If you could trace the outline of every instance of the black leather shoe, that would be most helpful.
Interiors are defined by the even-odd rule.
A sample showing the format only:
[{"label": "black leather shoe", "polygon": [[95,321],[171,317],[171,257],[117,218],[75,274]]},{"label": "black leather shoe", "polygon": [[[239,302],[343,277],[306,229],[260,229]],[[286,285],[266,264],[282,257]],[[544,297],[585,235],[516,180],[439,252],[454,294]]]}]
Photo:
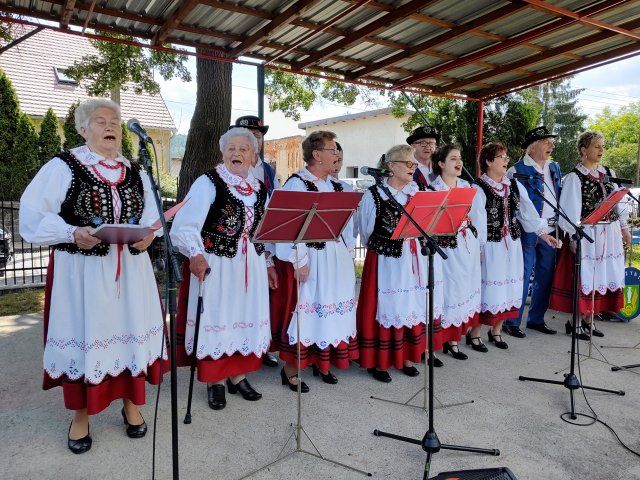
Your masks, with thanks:
[{"label": "black leather shoe", "polygon": [[[90,435],[89,428],[86,436],[76,440],[71,440],[68,435],[68,448],[75,454],[81,454],[86,452],[90,450],[92,445],[92,439]],[[69,434],[71,429],[73,422],[71,422],[69,429]]]},{"label": "black leather shoe", "polygon": [[452,345],[448,342],[444,342],[443,345],[443,352],[444,354],[451,353],[452,357],[459,360],[465,360],[469,357],[464,353],[459,351],[458,345]]},{"label": "black leather shoe", "polygon": [[486,346],[482,341],[480,337],[471,337],[469,331],[466,335],[466,344],[471,346],[473,350],[478,351],[483,353],[487,353],[488,352],[488,348]]},{"label": "black leather shoe", "polygon": [[590,324],[583,320],[582,319],[581,323],[583,331],[587,332],[591,331],[591,335],[598,337],[604,337],[604,333],[602,331],[598,330],[594,323],[593,327],[590,331]]},{"label": "black leather shoe", "polygon": [[329,371],[325,374],[320,371],[318,367],[314,364],[315,365],[312,365],[313,376],[320,376],[323,382],[329,384],[335,384],[339,383],[337,378],[334,374]]},{"label": "black leather shoe", "polygon": [[539,331],[540,332],[546,334],[556,334],[557,332],[556,330],[552,329],[545,324],[546,323],[538,324],[531,324],[527,323],[527,328]]},{"label": "black leather shoe", "polygon": [[511,336],[518,338],[524,338],[526,337],[526,333],[521,330],[518,326],[511,326],[503,325],[502,330]]},{"label": "black leather shoe", "polygon": [[375,369],[376,368],[367,368],[367,372],[371,374],[373,378],[381,382],[385,383],[389,383],[393,380],[392,379],[388,372]]},{"label": "black leather shoe", "polygon": [[414,377],[419,376],[420,373],[419,373],[418,369],[414,366],[403,366],[402,371],[404,374],[410,377]]},{"label": "black leather shoe", "polygon": [[277,367],[278,365],[278,360],[271,354],[267,352],[262,357],[262,364],[269,367]]},{"label": "black leather shoe", "polygon": [[207,386],[208,402],[210,408],[214,410],[219,410],[224,409],[226,405],[225,390],[225,385],[216,384]]},{"label": "black leather shoe", "polygon": [[242,380],[236,384],[233,384],[229,378],[226,379],[227,387],[230,394],[234,394],[239,392],[245,400],[251,401],[255,401],[259,400],[263,397],[259,392],[255,391],[246,378]]},{"label": "black leather shoe", "polygon": [[508,349],[508,344],[502,340],[502,338],[500,334],[495,335],[490,331],[489,330],[488,335],[489,342],[493,342],[497,348],[504,349]]},{"label": "black leather shoe", "polygon": [[126,433],[128,437],[133,438],[141,438],[145,436],[147,431],[147,425],[143,418],[142,424],[137,425],[133,425],[128,422],[124,409],[122,407],[121,412],[124,422],[126,426]]},{"label": "black leather shoe", "polygon": [[[434,356],[433,359],[433,366],[439,368],[444,366],[444,363],[438,358]],[[427,363],[429,365],[430,365],[430,361],[428,358]]]},{"label": "black leather shoe", "polygon": [[[579,325],[576,330],[576,337],[580,340],[589,341],[590,339],[591,338],[589,334],[585,333]],[[565,330],[566,334],[570,335],[572,332],[572,325],[568,320],[565,325]]]},{"label": "black leather shoe", "polygon": [[[281,370],[281,379],[282,385],[288,385],[292,391],[297,392],[297,384],[291,383],[289,380],[298,378],[297,374],[287,377],[283,367]],[[305,393],[309,392],[309,388],[303,380],[301,383],[301,393]]]}]

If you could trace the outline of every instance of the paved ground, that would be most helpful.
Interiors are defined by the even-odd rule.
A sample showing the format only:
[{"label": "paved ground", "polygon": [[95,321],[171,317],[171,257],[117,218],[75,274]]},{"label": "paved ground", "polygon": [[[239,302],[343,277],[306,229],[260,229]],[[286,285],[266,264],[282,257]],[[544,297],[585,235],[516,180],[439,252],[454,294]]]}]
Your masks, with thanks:
[{"label": "paved ground", "polygon": [[[433,457],[431,475],[448,470],[508,466],[519,479],[640,479],[640,459],[624,450],[603,425],[574,426],[560,420],[560,414],[569,410],[569,391],[561,386],[518,381],[519,374],[562,380],[556,371],[569,365],[569,337],[562,333],[551,337],[530,330],[526,339],[506,338],[510,347],[506,352],[490,346],[486,355],[461,347],[471,357],[466,362],[443,356],[445,367],[436,370],[436,395],[444,404],[473,400],[472,404],[435,410],[435,426],[441,442],[501,449],[498,457],[442,450]],[[61,390],[41,391],[42,316],[36,314],[0,318],[0,427],[3,433],[0,448],[3,479],[118,479],[151,478],[152,435],[133,441],[125,435],[117,403],[91,419],[92,451],[76,457],[66,449],[66,435],[71,415],[62,407]],[[369,398],[373,396],[404,401],[423,386],[423,376],[413,379],[393,371],[393,383],[382,385],[354,366],[348,371],[335,371],[340,381],[336,386],[327,385],[312,377],[306,378],[312,392],[303,395],[303,427],[324,456],[372,473],[374,478],[421,479],[425,456],[420,447],[372,435],[375,428],[420,439],[427,428],[428,416],[419,408],[404,407]],[[262,401],[251,403],[232,395],[225,410],[216,412],[207,408],[204,385],[196,384],[193,409],[194,423],[189,426],[180,423],[180,474],[183,479],[237,479],[275,458],[283,447],[285,454],[295,447],[292,440],[285,446],[296,418],[296,395],[280,385],[278,370],[266,368],[250,377],[254,386],[265,395]],[[609,364],[583,358],[580,367],[585,384],[626,391],[626,397],[587,391],[587,399],[600,418],[612,426],[630,447],[640,451],[640,371],[611,372]],[[357,479],[365,477],[299,452],[250,477],[254,479]],[[171,479],[170,397],[168,380],[160,392],[156,455],[156,479]],[[598,324],[608,335],[596,344],[633,346],[640,341],[640,318],[629,323]],[[608,360],[614,364],[640,363],[640,349],[602,349]],[[186,407],[188,370],[179,370],[179,414],[181,421]],[[153,421],[154,388],[147,387],[148,403],[142,411],[149,424]],[[576,396],[577,412],[589,412],[581,391]],[[547,323],[560,329],[566,317],[558,315]],[[312,450],[305,438],[303,448]]]}]

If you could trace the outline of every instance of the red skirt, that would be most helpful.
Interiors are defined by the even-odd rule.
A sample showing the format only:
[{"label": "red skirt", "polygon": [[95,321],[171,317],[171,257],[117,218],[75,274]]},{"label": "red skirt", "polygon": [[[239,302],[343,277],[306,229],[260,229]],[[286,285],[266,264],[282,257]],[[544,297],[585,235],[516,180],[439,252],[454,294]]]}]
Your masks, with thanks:
[{"label": "red skirt", "polygon": [[[251,354],[245,356],[238,352],[230,356],[224,355],[217,360],[209,356],[202,359],[197,359],[196,363],[197,379],[201,382],[215,383],[230,377],[255,371],[261,368],[261,357]],[[182,271],[183,280],[179,289],[176,322],[176,363],[178,367],[190,367],[192,362],[192,355],[187,354],[185,346],[185,337],[191,275],[188,259],[183,262]]]},{"label": "red skirt", "polygon": [[[297,365],[297,344],[290,345],[287,332],[297,305],[297,283],[294,277],[294,269],[291,263],[274,258],[275,267],[278,277],[278,288],[270,291],[270,310],[272,334],[272,341],[270,351],[278,351],[280,359],[287,363]],[[314,364],[322,371],[328,371],[331,366],[342,369],[348,368],[350,360],[355,360],[358,356],[358,349],[356,339],[351,337],[349,343],[341,342],[335,347],[331,346],[321,349],[315,344],[308,346],[300,345],[300,357],[301,369],[305,368],[310,364]]]},{"label": "red skirt", "polygon": [[[575,255],[569,248],[569,239],[567,236],[563,241],[563,245],[557,261],[551,292],[549,308],[567,313],[573,313],[573,291]],[[604,295],[596,291],[593,301],[593,313],[597,314],[603,311],[617,312],[622,308],[624,303],[621,289],[613,291],[608,291]],[[590,315],[592,310],[592,297],[591,293],[583,294],[579,284],[579,312],[585,315]]]},{"label": "red skirt", "polygon": [[457,342],[461,340],[466,334],[469,329],[477,326],[480,322],[480,315],[481,314],[477,313],[466,322],[462,323],[459,327],[454,325],[441,329],[440,337],[442,343],[447,342]]},{"label": "red skirt", "polygon": [[[359,363],[362,368],[377,368],[381,370],[386,370],[392,366],[401,370],[405,361],[419,363],[426,347],[426,333],[424,324],[419,324],[412,327],[390,328],[383,327],[377,320],[377,296],[378,254],[368,249],[366,256],[363,271],[357,310],[357,326],[359,350]],[[439,320],[434,322],[434,350],[441,350],[442,346],[441,328]]]},{"label": "red skirt", "polygon": [[[162,381],[162,377],[169,369],[169,362],[159,359],[152,364],[148,366],[146,374],[141,373],[134,378],[127,369],[116,377],[106,376],[102,382],[98,384],[85,383],[83,378],[72,380],[64,375],[55,379],[50,377],[45,370],[43,378],[43,390],[47,390],[58,386],[62,386],[65,409],[74,410],[87,409],[87,413],[91,415],[96,414],[108,407],[113,400],[120,399],[127,399],[137,405],[145,405],[145,382],[156,385]],[[43,340],[46,344],[48,330],[52,290],[54,279],[54,251],[52,250],[48,264],[45,288],[44,323],[44,333]],[[165,326],[165,335],[168,349],[168,336]]]},{"label": "red skirt", "polygon": [[488,311],[480,312],[479,319],[479,323],[485,325],[494,326],[500,322],[511,319],[518,318],[519,314],[519,308],[512,308],[512,309],[494,314]]}]

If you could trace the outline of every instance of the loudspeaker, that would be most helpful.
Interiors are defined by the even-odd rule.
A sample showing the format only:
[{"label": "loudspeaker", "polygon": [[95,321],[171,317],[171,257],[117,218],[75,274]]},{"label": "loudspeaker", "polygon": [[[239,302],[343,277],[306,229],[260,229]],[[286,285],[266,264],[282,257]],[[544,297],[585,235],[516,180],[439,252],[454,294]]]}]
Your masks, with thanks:
[{"label": "loudspeaker", "polygon": [[479,469],[469,470],[461,470],[457,471],[443,472],[432,478],[429,480],[517,480],[514,474],[507,467],[500,467],[498,468]]}]

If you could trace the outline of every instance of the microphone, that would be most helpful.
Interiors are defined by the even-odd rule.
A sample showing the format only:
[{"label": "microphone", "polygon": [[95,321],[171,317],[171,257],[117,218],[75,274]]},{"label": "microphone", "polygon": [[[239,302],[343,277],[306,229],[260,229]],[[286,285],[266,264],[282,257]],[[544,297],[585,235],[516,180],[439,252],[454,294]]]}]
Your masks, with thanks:
[{"label": "microphone", "polygon": [[138,136],[143,140],[148,143],[153,143],[151,138],[140,124],[138,120],[132,117],[127,123],[127,129]]},{"label": "microphone", "polygon": [[364,166],[362,166],[360,170],[361,174],[368,175],[376,177],[389,177],[393,176],[393,173],[388,169],[381,169]]},{"label": "microphone", "polygon": [[606,183],[625,184],[632,185],[633,183],[632,179],[627,179],[615,177],[610,177],[612,176],[605,175],[603,181]]}]

